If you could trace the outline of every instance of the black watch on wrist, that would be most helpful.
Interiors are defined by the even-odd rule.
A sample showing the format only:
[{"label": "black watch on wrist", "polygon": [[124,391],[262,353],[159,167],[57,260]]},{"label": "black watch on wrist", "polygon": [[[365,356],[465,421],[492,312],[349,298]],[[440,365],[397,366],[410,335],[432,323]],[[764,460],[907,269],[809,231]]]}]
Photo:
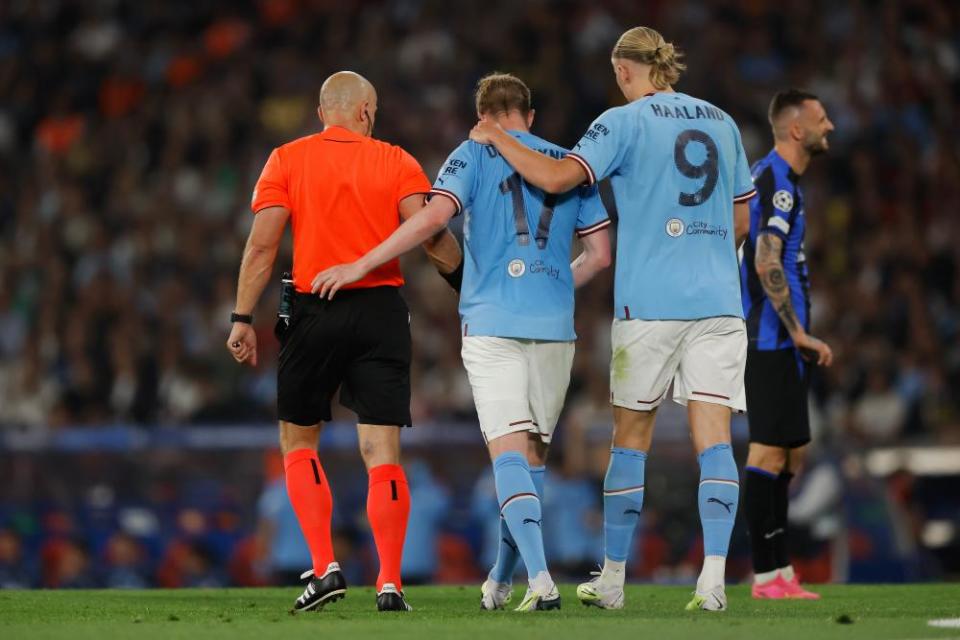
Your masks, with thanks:
[{"label": "black watch on wrist", "polygon": [[235,312],[231,312],[230,319],[231,323],[235,323],[238,322],[248,324],[252,324],[253,315],[249,314],[239,314]]}]

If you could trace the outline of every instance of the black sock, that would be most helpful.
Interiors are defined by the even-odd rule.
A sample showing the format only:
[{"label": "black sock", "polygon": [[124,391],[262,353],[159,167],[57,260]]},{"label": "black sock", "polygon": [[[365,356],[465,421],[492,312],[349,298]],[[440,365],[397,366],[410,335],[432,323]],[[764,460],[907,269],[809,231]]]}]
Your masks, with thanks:
[{"label": "black sock", "polygon": [[776,488],[774,500],[775,528],[782,530],[782,533],[774,538],[774,551],[777,568],[783,568],[790,564],[788,544],[788,528],[789,486],[794,474],[784,470],[776,479]]},{"label": "black sock", "polygon": [[755,467],[746,467],[743,498],[750,537],[754,573],[766,573],[777,569],[776,545],[780,536],[776,522],[776,507],[775,498],[778,484],[777,475]]}]

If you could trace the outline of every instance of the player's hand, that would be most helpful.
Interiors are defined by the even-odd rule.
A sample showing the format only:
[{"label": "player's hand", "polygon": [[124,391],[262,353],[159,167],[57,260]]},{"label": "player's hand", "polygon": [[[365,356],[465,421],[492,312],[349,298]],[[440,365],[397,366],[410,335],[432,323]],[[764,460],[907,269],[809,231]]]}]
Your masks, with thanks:
[{"label": "player's hand", "polygon": [[335,293],[344,286],[359,281],[369,272],[357,262],[335,265],[321,272],[313,279],[311,291],[321,298],[333,299]]},{"label": "player's hand", "polygon": [[502,127],[491,119],[481,119],[472,129],[469,136],[471,140],[486,145],[493,144],[493,138],[499,133],[503,132]]},{"label": "player's hand", "polygon": [[823,341],[808,334],[807,333],[792,337],[796,346],[800,351],[801,357],[810,362],[815,362],[819,365],[828,367],[832,365],[833,359],[832,349]]},{"label": "player's hand", "polygon": [[252,326],[246,323],[234,322],[231,332],[226,344],[231,354],[238,363],[246,363],[252,366],[256,366],[257,362],[257,345],[256,334]]}]

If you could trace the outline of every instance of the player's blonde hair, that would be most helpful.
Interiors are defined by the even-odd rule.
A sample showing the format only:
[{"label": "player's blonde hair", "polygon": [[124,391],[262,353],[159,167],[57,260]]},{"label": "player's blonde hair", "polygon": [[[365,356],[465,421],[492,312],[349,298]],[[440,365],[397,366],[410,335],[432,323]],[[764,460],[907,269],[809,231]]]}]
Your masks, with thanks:
[{"label": "player's blonde hair", "polygon": [[531,92],[525,83],[517,77],[509,73],[493,72],[481,78],[478,82],[475,94],[477,114],[489,114],[507,113],[516,110],[525,116],[531,111]]},{"label": "player's blonde hair", "polygon": [[686,65],[680,61],[683,55],[672,43],[666,42],[662,35],[654,29],[647,27],[634,27],[623,33],[615,45],[611,54],[612,58],[629,60],[650,66],[650,80],[655,88],[662,90],[677,82],[682,72],[686,69]]}]

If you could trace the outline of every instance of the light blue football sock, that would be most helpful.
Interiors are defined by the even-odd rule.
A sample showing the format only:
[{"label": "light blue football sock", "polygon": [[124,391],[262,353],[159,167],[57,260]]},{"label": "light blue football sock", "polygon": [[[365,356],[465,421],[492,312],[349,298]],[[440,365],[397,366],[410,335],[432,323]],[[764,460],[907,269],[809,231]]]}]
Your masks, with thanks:
[{"label": "light blue football sock", "polygon": [[[497,559],[489,574],[490,579],[500,583],[511,583],[520,557],[516,544],[503,517],[500,517],[500,538]],[[537,493],[542,502],[544,493],[545,466],[537,466],[528,468]]]},{"label": "light blue football sock", "polygon": [[699,510],[703,532],[705,556],[727,556],[730,539],[736,515],[739,498],[738,472],[730,444],[718,444],[703,451],[698,457],[701,470],[698,497]]},{"label": "light blue football sock", "polygon": [[604,483],[604,550],[605,558],[617,562],[625,562],[628,556],[634,531],[638,523],[643,503],[646,453],[633,449],[614,447],[611,451],[609,464]]},{"label": "light blue football sock", "polygon": [[528,464],[522,453],[514,451],[510,451],[502,454],[494,460],[494,469],[495,483],[502,517],[526,566],[529,578],[534,578],[541,572],[547,571],[541,528],[542,518],[540,499]]}]

